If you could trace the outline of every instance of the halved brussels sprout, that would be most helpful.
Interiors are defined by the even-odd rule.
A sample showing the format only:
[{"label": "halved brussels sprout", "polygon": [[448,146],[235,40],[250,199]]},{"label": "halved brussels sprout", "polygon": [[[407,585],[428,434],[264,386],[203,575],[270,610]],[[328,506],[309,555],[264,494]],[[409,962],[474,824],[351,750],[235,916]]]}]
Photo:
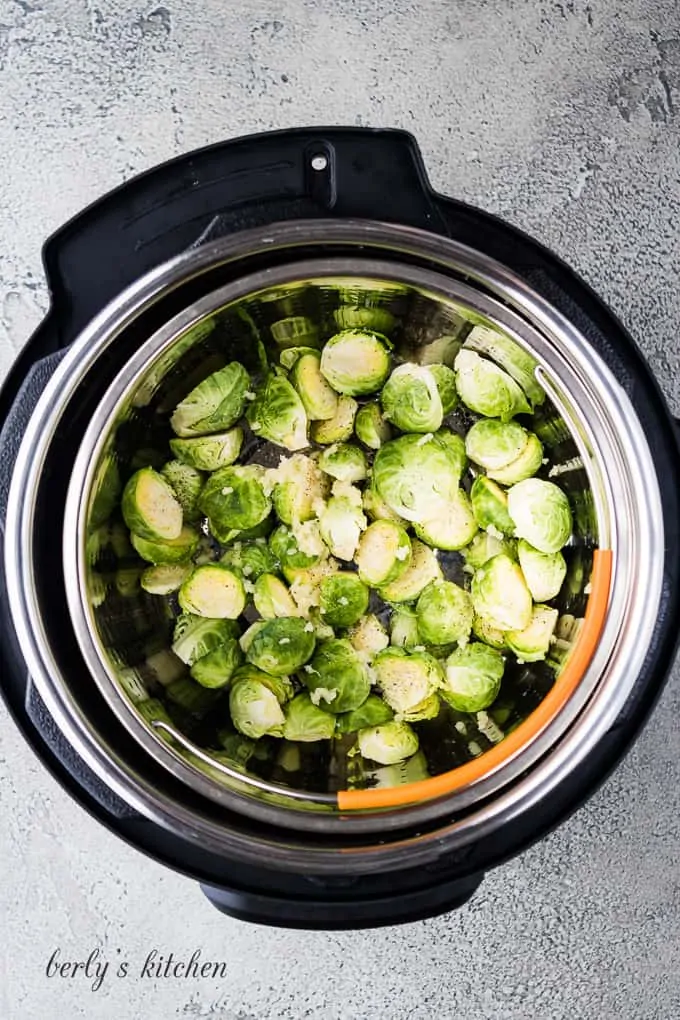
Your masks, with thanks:
[{"label": "halved brussels sprout", "polygon": [[144,570],[140,579],[140,584],[143,589],[150,594],[162,596],[166,596],[178,590],[182,583],[189,575],[194,567],[190,564],[166,564],[152,565]]},{"label": "halved brussels sprout", "polygon": [[178,537],[172,540],[163,541],[146,539],[132,533],[130,537],[131,542],[140,557],[151,564],[173,564],[184,563],[192,558],[199,545],[201,535],[195,528],[184,524]]},{"label": "halved brussels sprout", "polygon": [[330,446],[321,453],[318,462],[320,469],[333,478],[342,481],[352,483],[360,481],[367,477],[367,465],[365,455],[361,449],[349,443],[338,443]]},{"label": "halved brussels sprout", "polygon": [[321,445],[347,441],[352,437],[359,404],[351,396],[341,395],[338,401],[337,411],[332,419],[312,422],[310,430],[311,439]]},{"label": "halved brussels sprout", "polygon": [[473,713],[481,711],[490,706],[498,695],[504,671],[504,661],[500,652],[482,643],[472,643],[455,651],[446,659],[445,685],[441,693],[443,698],[457,711]]},{"label": "halved brussels sprout", "polygon": [[290,525],[312,519],[315,515],[315,506],[327,498],[329,490],[328,480],[315,459],[304,454],[296,453],[290,457],[281,460],[277,468],[267,471],[266,476],[267,484],[272,487],[272,498],[275,512],[283,523]]},{"label": "halved brussels sprout", "polygon": [[286,585],[276,575],[265,573],[256,580],[254,588],[253,601],[256,609],[264,620],[269,620],[281,617],[290,617],[298,615],[297,607]]},{"label": "halved brussels sprout", "polygon": [[271,500],[267,495],[263,486],[263,469],[255,464],[251,466],[236,466],[223,468],[211,475],[204,488],[199,501],[200,509],[208,517],[211,533],[221,542],[233,531],[240,531],[251,528],[263,522],[269,515],[271,508]]},{"label": "halved brussels sprout", "polygon": [[534,407],[542,403],[545,398],[544,392],[537,380],[535,373],[539,363],[513,340],[487,327],[478,325],[474,327],[465,339],[465,347],[486,355],[499,364],[520,386]]},{"label": "halved brussels sprout", "polygon": [[253,680],[263,684],[274,694],[282,706],[294,697],[295,687],[288,676],[269,674],[246,662],[235,671],[232,679],[234,683],[241,680]]},{"label": "halved brussels sprout", "polygon": [[210,375],[190,392],[177,406],[170,421],[173,431],[180,437],[202,436],[224,431],[231,428],[243,414],[250,383],[249,375],[243,366],[236,361]]},{"label": "halved brussels sprout", "polygon": [[464,643],[469,638],[474,614],[471,597],[466,591],[452,581],[434,581],[423,591],[418,600],[416,608],[418,631],[425,643],[443,645],[455,642]]},{"label": "halved brussels sprout", "polygon": [[314,653],[315,641],[312,624],[298,617],[284,617],[262,622],[257,628],[245,648],[242,639],[242,643],[248,662],[267,673],[276,676],[281,676],[293,673],[306,663]]},{"label": "halved brussels sprout", "polygon": [[429,433],[437,431],[442,424],[443,414],[442,403],[434,375],[428,367],[407,363],[394,368],[381,393],[381,401],[384,417],[402,431],[412,433]]},{"label": "halved brussels sprout", "polygon": [[468,545],[478,530],[478,525],[472,510],[471,502],[465,491],[460,487],[449,498],[438,515],[432,519],[413,523],[414,532],[420,540],[436,548],[451,551],[459,550]]},{"label": "halved brussels sprout", "polygon": [[247,408],[246,417],[252,431],[257,437],[267,440],[292,451],[300,450],[309,446],[307,431],[308,427],[307,415],[300,397],[293,386],[285,376],[277,373],[271,373],[263,385],[257,392],[256,397]]},{"label": "halved brussels sprout", "polygon": [[431,655],[425,652],[407,651],[403,648],[389,647],[374,658],[373,667],[377,684],[387,704],[397,713],[401,714],[413,709],[424,701],[440,687],[443,681],[443,670],[439,662]]},{"label": "halved brussels sprout", "polygon": [[456,384],[459,396],[463,403],[472,410],[487,417],[497,417],[504,421],[508,421],[516,415],[522,413],[529,413],[531,409],[523,391],[511,376],[492,362],[469,350],[463,349],[458,353],[455,362]]},{"label": "halved brussels sprout", "polygon": [[372,660],[377,654],[389,646],[389,637],[382,623],[374,614],[367,614],[360,619],[347,631],[347,637],[355,650],[368,661]]},{"label": "halved brussels sprout", "polygon": [[539,469],[543,462],[543,447],[536,435],[529,433],[527,443],[523,451],[516,460],[504,467],[488,472],[488,476],[505,485],[512,485],[532,477]]},{"label": "halved brussels sprout", "polygon": [[161,470],[161,474],[171,487],[182,509],[184,522],[196,522],[201,516],[198,501],[205,482],[205,475],[199,471],[180,460],[173,460],[166,463]]},{"label": "halved brussels sprout", "polygon": [[544,605],[534,605],[531,620],[527,627],[522,630],[508,631],[506,635],[507,646],[522,662],[531,662],[544,659],[549,651],[551,640],[559,615],[558,610]]},{"label": "halved brussels sprout", "polygon": [[[276,560],[280,563],[284,574],[290,583],[295,576],[295,572],[317,565],[327,552],[320,533],[318,522],[314,521],[309,521],[293,530],[284,524],[275,529],[269,537],[269,547]],[[304,548],[300,547],[299,535],[302,535],[302,544]]]},{"label": "halved brussels sprout", "polygon": [[458,395],[456,387],[454,371],[445,364],[430,364],[428,367],[435,380],[441,401],[444,416],[448,415],[457,406],[458,400]]},{"label": "halved brussels sprout", "polygon": [[393,610],[390,621],[390,643],[394,646],[410,649],[424,644],[418,630],[417,613],[406,605],[397,605]]},{"label": "halved brussels sprout", "polygon": [[207,564],[196,568],[179,589],[178,598],[180,606],[184,611],[213,619],[237,619],[245,609],[246,599],[244,587],[240,578],[225,566],[218,564]]},{"label": "halved brussels sprout", "polygon": [[524,539],[540,552],[547,553],[556,553],[570,540],[573,525],[572,515],[568,499],[564,492],[554,483],[534,478],[530,478],[511,487],[507,494],[509,516],[514,524],[517,536]]},{"label": "halved brussels sprout", "polygon": [[304,355],[311,354],[320,357],[320,353],[318,348],[309,346],[296,346],[283,349],[280,354],[279,360],[282,367],[287,370],[292,369],[296,361]]},{"label": "halved brussels sprout", "polygon": [[365,728],[378,726],[393,719],[394,714],[391,708],[377,695],[369,694],[365,702],[358,708],[352,711],[341,714],[337,717],[336,732],[341,735],[358,731]]},{"label": "halved brussels sprout", "polygon": [[172,652],[186,665],[191,666],[202,657],[229,640],[239,636],[239,629],[235,621],[228,619],[211,619],[183,612],[176,620],[173,635]]},{"label": "halved brussels sprout", "polygon": [[532,598],[519,565],[507,556],[502,554],[492,558],[476,571],[472,579],[471,594],[475,612],[500,630],[522,630],[530,624],[532,610]]},{"label": "halved brussels sprout", "polygon": [[379,495],[392,510],[408,521],[432,521],[441,513],[452,494],[456,493],[459,487],[460,476],[457,465],[449,449],[449,439],[444,440],[435,435],[426,434],[422,436],[406,435],[385,444],[377,451],[373,467],[373,483]]},{"label": "halved brussels sprout", "polygon": [[479,475],[474,481],[471,488],[470,497],[474,517],[481,528],[493,528],[498,532],[510,536],[515,535],[515,524],[508,511],[508,495],[497,483],[485,476]]},{"label": "halved brussels sprout", "polygon": [[264,574],[272,574],[278,569],[279,563],[267,545],[254,541],[252,542],[237,542],[225,551],[220,559],[220,563],[239,574],[244,578],[254,582]]},{"label": "halved brussels sprout", "polygon": [[212,689],[221,689],[229,684],[235,671],[243,660],[243,656],[238,641],[234,639],[230,639],[197,660],[191,668],[190,672],[193,679],[204,687]]},{"label": "halved brussels sprout", "polygon": [[411,561],[411,541],[405,529],[400,525],[388,520],[379,520],[370,524],[361,537],[355,555],[355,561],[360,579],[371,587],[379,587],[395,581],[405,573]]},{"label": "halved brussels sprout", "polygon": [[369,598],[368,588],[356,574],[351,572],[339,572],[322,579],[320,586],[320,612],[325,623],[333,627],[349,627],[362,617],[368,608]]},{"label": "halved brussels sprout", "polygon": [[371,402],[359,408],[354,423],[354,429],[357,437],[363,444],[371,449],[377,450],[385,442],[391,438],[392,432],[389,423],[384,419],[378,402]]},{"label": "halved brussels sprout", "polygon": [[[181,462],[196,469],[211,472],[232,464],[236,461],[241,451],[243,440],[243,429],[236,427],[224,432],[212,435],[185,439],[177,438],[170,440],[170,448],[177,459]],[[173,479],[167,478],[172,483]]]},{"label": "halved brussels sprout", "polygon": [[437,693],[433,693],[412,708],[398,715],[398,720],[409,723],[424,721],[436,718],[440,712],[441,706],[439,695]]},{"label": "halved brussels sprout", "polygon": [[142,468],[133,474],[125,486],[122,497],[121,508],[125,523],[132,532],[141,538],[153,541],[169,541],[179,538],[183,522],[182,508],[171,486],[154,468]]},{"label": "halved brussels sprout", "polygon": [[283,736],[285,719],[284,713],[277,697],[267,686],[257,680],[243,679],[233,682],[229,694],[229,707],[232,720],[237,730],[246,736],[255,739],[268,735],[279,737]]},{"label": "halved brussels sprout", "polygon": [[364,490],[362,500],[363,508],[368,517],[372,520],[387,520],[392,521],[397,524],[403,524],[403,519],[390,508],[382,499],[372,484],[369,484]]},{"label": "halved brussels sprout", "polygon": [[546,602],[556,597],[559,593],[565,578],[567,570],[566,562],[561,552],[549,553],[543,553],[521,538],[517,547],[519,562],[528,587],[534,601],[540,603]]},{"label": "halved brussels sprout", "polygon": [[311,742],[330,739],[334,736],[336,723],[335,718],[315,705],[311,700],[309,693],[304,692],[295,696],[285,707],[285,719],[283,733],[285,739],[291,741]]},{"label": "halved brussels sprout", "polygon": [[[299,612],[303,615],[309,615],[319,605],[320,597],[320,585],[323,578],[331,575],[337,571],[339,566],[338,562],[331,558],[323,560],[307,569],[286,570],[285,572],[290,584],[290,592],[296,603]],[[320,640],[322,635],[318,634]]]},{"label": "halved brussels sprout", "polygon": [[355,498],[352,494],[332,496],[319,517],[319,525],[322,538],[333,556],[341,560],[350,561],[354,558],[362,532],[367,527],[368,522],[362,510],[362,496],[357,488]]},{"label": "halved brussels sprout", "polygon": [[528,431],[514,421],[504,423],[494,419],[482,419],[474,424],[467,433],[465,441],[466,454],[473,462],[490,471],[504,468],[518,459],[526,448],[529,437]]},{"label": "halved brussels sprout", "polygon": [[330,386],[320,371],[320,354],[316,352],[301,355],[295,362],[291,370],[290,379],[301,400],[309,420],[328,420],[333,418],[337,412],[338,404],[338,396],[334,389]]},{"label": "halved brussels sprout", "polygon": [[464,440],[461,436],[447,428],[440,428],[435,435],[435,440],[439,445],[444,447],[449,457],[450,463],[460,481],[468,466],[468,459],[466,453]]},{"label": "halved brussels sprout", "polygon": [[215,536],[223,546],[228,546],[233,543],[243,543],[252,541],[261,543],[267,539],[274,526],[274,519],[270,513],[260,523],[249,528],[241,529],[231,529],[225,532]]},{"label": "halved brussels sprout", "polygon": [[511,540],[484,532],[479,532],[473,539],[469,545],[461,550],[467,569],[474,571],[496,555],[505,554],[511,558],[515,556],[514,544]]},{"label": "halved brussels sprout", "polygon": [[413,540],[411,544],[411,560],[405,572],[394,581],[382,587],[379,592],[382,598],[389,602],[397,603],[414,601],[431,582],[442,578],[442,573],[436,555],[432,549],[417,540]]},{"label": "halved brussels sprout", "polygon": [[347,639],[335,639],[323,643],[318,648],[309,666],[299,674],[309,691],[312,701],[328,713],[337,714],[358,708],[366,699],[370,691],[370,682],[363,662]]},{"label": "halved brussels sprout", "polygon": [[506,648],[506,632],[498,629],[495,625],[483,617],[476,614],[473,619],[472,632],[478,640],[495,649],[501,650]]},{"label": "halved brussels sprout", "polygon": [[418,751],[419,745],[418,737],[407,723],[392,721],[381,725],[360,730],[358,734],[358,745],[362,757],[376,762],[383,765],[392,765],[412,756]]},{"label": "halved brussels sprout", "polygon": [[329,339],[323,349],[321,359],[321,372],[336,392],[351,396],[365,395],[378,392],[390,372],[390,341],[383,335],[372,331],[348,329],[342,331]]}]

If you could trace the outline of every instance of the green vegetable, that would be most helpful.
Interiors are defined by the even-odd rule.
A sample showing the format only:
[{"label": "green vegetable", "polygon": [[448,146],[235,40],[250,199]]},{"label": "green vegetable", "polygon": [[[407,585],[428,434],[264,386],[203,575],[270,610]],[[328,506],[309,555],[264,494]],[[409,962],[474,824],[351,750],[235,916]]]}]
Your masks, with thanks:
[{"label": "green vegetable", "polygon": [[441,570],[435,554],[430,548],[415,539],[412,543],[412,551],[411,560],[405,572],[400,577],[381,588],[379,593],[387,601],[396,603],[414,601],[431,582],[442,578]]},{"label": "green vegetable", "polygon": [[472,626],[472,632],[477,639],[495,649],[501,650],[506,648],[506,632],[498,629],[495,625],[484,618],[475,614]]},{"label": "green vegetable", "polygon": [[475,572],[472,580],[471,595],[475,613],[482,617],[499,630],[522,630],[529,625],[532,613],[532,598],[519,565],[507,556],[500,554],[489,560]]},{"label": "green vegetable", "polygon": [[[232,464],[238,459],[243,443],[243,430],[237,427],[230,430],[212,435],[185,439],[177,438],[170,440],[170,448],[177,459],[181,462],[196,469],[211,472]],[[167,478],[172,483],[173,479]]]},{"label": "green vegetable", "polygon": [[527,443],[523,451],[518,458],[503,468],[490,471],[488,476],[505,485],[512,485],[532,477],[543,464],[543,448],[538,438],[533,433],[529,433]]},{"label": "green vegetable", "polygon": [[508,648],[516,654],[518,658],[525,662],[537,661],[545,658],[549,650],[552,636],[558,620],[558,610],[540,604],[534,606],[530,622],[527,627],[522,630],[507,631],[506,640]]},{"label": "green vegetable", "polygon": [[297,695],[285,706],[285,718],[283,735],[286,740],[308,742],[331,739],[335,731],[335,720],[333,716],[319,708],[312,702],[309,694],[305,692]]},{"label": "green vegetable", "polygon": [[[295,534],[287,525],[282,525],[275,529],[269,537],[269,547],[276,560],[280,563],[284,573],[289,581],[293,578],[295,571],[308,568],[318,564],[326,552],[325,547],[320,535],[318,522],[311,521],[298,527]],[[300,547],[297,535],[302,535],[304,548]]]},{"label": "green vegetable", "polygon": [[262,483],[264,472],[261,467],[255,465],[226,467],[212,474],[205,486],[199,502],[202,512],[208,517],[210,529],[219,542],[224,540],[232,530],[238,531],[251,528],[263,522],[269,515],[271,508],[271,500],[266,494]]},{"label": "green vegetable", "polygon": [[267,620],[298,615],[296,605],[286,585],[276,575],[264,573],[260,576],[255,583],[253,599],[255,607],[263,619]]},{"label": "green vegetable", "polygon": [[417,752],[419,745],[418,737],[407,723],[391,721],[381,725],[360,730],[358,734],[358,744],[360,752],[363,757],[384,765],[392,765],[412,756]]},{"label": "green vegetable", "polygon": [[405,573],[411,563],[411,541],[405,529],[400,525],[388,520],[381,520],[371,523],[361,536],[355,556],[359,576],[365,584],[375,587],[379,587],[395,581]]},{"label": "green vegetable", "polygon": [[172,652],[187,665],[191,666],[201,658],[231,639],[238,637],[239,633],[238,625],[234,621],[227,619],[211,619],[183,612],[176,620],[173,635]]},{"label": "green vegetable", "polygon": [[474,516],[480,528],[494,528],[497,532],[512,536],[515,532],[515,524],[508,511],[508,497],[504,490],[494,481],[485,476],[478,476],[471,487],[470,498]]},{"label": "green vegetable", "polygon": [[494,702],[499,693],[504,669],[504,661],[500,652],[481,643],[472,643],[456,650],[446,660],[445,685],[441,693],[443,698],[457,711],[474,713],[484,710]]},{"label": "green vegetable", "polygon": [[299,675],[310,692],[311,701],[327,712],[337,714],[353,710],[363,704],[370,692],[370,681],[360,658],[348,640],[344,639],[336,639],[322,643],[317,650],[309,666]]},{"label": "green vegetable", "polygon": [[246,416],[251,429],[258,437],[265,439],[292,451],[303,449],[309,445],[307,434],[307,416],[302,400],[291,383],[282,375],[275,373],[269,376],[264,385],[258,391],[255,400],[251,402],[247,410]]},{"label": "green vegetable", "polygon": [[434,378],[439,394],[442,406],[444,416],[448,415],[457,406],[458,400],[458,396],[456,388],[455,375],[452,369],[444,364],[430,364],[429,369]]},{"label": "green vegetable", "polygon": [[412,522],[434,521],[446,508],[447,504],[458,491],[460,479],[459,466],[451,452],[448,438],[444,439],[436,435],[406,435],[383,445],[376,454],[373,469],[373,483],[379,495],[390,508],[401,517]]},{"label": "green vegetable", "polygon": [[484,419],[475,423],[467,433],[465,441],[466,454],[472,461],[487,470],[492,471],[505,468],[517,460],[526,448],[529,437],[527,430],[515,422],[503,423],[493,419]]},{"label": "green vegetable", "polygon": [[423,591],[418,600],[416,608],[418,631],[424,642],[436,645],[442,645],[454,642],[464,642],[469,638],[474,614],[472,601],[468,593],[451,581],[434,581]]},{"label": "green vegetable", "polygon": [[221,564],[238,573],[244,578],[254,582],[264,574],[275,572],[278,567],[278,561],[272,553],[267,545],[254,542],[237,542],[225,551],[220,560]]},{"label": "green vegetable", "polygon": [[129,530],[141,538],[153,541],[172,541],[180,536],[183,520],[182,508],[171,487],[165,479],[152,468],[143,468],[133,474],[125,486],[122,497],[121,507],[124,520]]},{"label": "green vegetable", "polygon": [[150,566],[143,571],[140,580],[141,587],[150,594],[164,596],[168,595],[176,591],[191,572],[192,568],[191,564],[160,564]]},{"label": "green vegetable", "polygon": [[486,355],[504,369],[520,386],[534,407],[542,403],[545,398],[543,390],[536,378],[537,361],[514,341],[504,335],[484,326],[475,326],[465,340],[465,347]]},{"label": "green vegetable", "polygon": [[246,736],[256,740],[267,735],[279,737],[283,736],[285,720],[284,712],[275,694],[261,682],[256,680],[243,679],[233,682],[229,694],[229,709],[233,723],[237,730]]},{"label": "green vegetable", "polygon": [[378,726],[393,719],[394,714],[391,708],[377,695],[369,694],[365,702],[355,710],[338,715],[336,726],[336,733],[341,734],[351,733],[365,728]]},{"label": "green vegetable", "polygon": [[282,350],[279,357],[279,361],[282,367],[287,370],[292,369],[297,360],[304,355],[311,354],[320,357],[318,348],[309,346],[296,346],[286,348]]},{"label": "green vegetable", "polygon": [[247,661],[268,674],[279,676],[294,673],[310,659],[314,651],[315,641],[312,624],[298,617],[284,617],[262,622],[259,626],[245,649]]},{"label": "green vegetable", "polygon": [[352,437],[358,406],[357,402],[350,396],[342,395],[339,399],[336,413],[331,419],[312,422],[310,430],[311,439],[321,445],[347,441]]},{"label": "green vegetable", "polygon": [[371,402],[358,409],[354,424],[354,429],[357,437],[363,444],[371,449],[376,450],[380,448],[382,444],[391,438],[392,432],[389,424],[383,417],[380,406],[377,402]]},{"label": "green vegetable", "polygon": [[455,362],[456,384],[459,396],[463,403],[472,410],[487,417],[497,417],[504,421],[508,421],[516,415],[522,413],[529,413],[531,409],[522,390],[512,377],[492,362],[469,350],[463,349],[458,353]]},{"label": "green vegetable", "polygon": [[205,481],[204,474],[180,460],[173,460],[166,463],[161,470],[161,474],[171,487],[183,511],[183,520],[187,522],[196,522],[201,516],[198,504],[198,500]]},{"label": "green vegetable", "polygon": [[321,453],[318,463],[321,470],[335,479],[345,482],[352,483],[360,481],[367,477],[367,468],[366,459],[361,449],[348,443],[338,443],[328,447]]},{"label": "green vegetable", "polygon": [[267,472],[268,483],[273,486],[272,499],[275,513],[284,524],[292,525],[297,522],[302,522],[312,519],[315,515],[315,507],[327,498],[329,490],[328,479],[315,460],[304,454],[296,453],[280,462],[278,468]]},{"label": "green vegetable", "polygon": [[554,598],[559,594],[567,572],[566,562],[561,552],[549,553],[543,553],[536,549],[522,538],[517,547],[519,562],[528,587],[534,601],[540,603],[546,602]]},{"label": "green vegetable", "polygon": [[443,412],[442,403],[434,376],[428,367],[407,363],[399,366],[393,370],[381,393],[381,402],[385,418],[403,432],[427,433],[434,432],[442,425]]},{"label": "green vegetable", "polygon": [[149,540],[132,533],[130,537],[132,545],[141,558],[152,564],[180,564],[190,560],[196,551],[200,541],[200,533],[194,528],[185,524],[182,528],[178,537],[172,540]]},{"label": "green vegetable", "polygon": [[552,482],[531,478],[512,486],[508,492],[507,503],[508,514],[514,525],[518,537],[524,539],[542,553],[557,553],[570,539],[572,531],[572,515],[568,499],[562,490]]},{"label": "green vegetable", "polygon": [[172,415],[170,423],[176,435],[181,437],[202,436],[225,431],[233,426],[243,414],[250,383],[248,374],[243,366],[236,361],[210,375],[187,395],[179,404]]},{"label": "green vegetable", "polygon": [[234,683],[244,680],[255,681],[264,685],[274,694],[281,705],[286,704],[294,695],[295,690],[290,678],[284,675],[275,676],[267,673],[255,667],[249,663],[245,663],[237,668],[232,677]]},{"label": "green vegetable", "polygon": [[480,532],[473,539],[470,544],[461,550],[467,567],[474,571],[494,556],[504,554],[514,559],[514,549],[511,540],[492,535],[486,532]]},{"label": "green vegetable", "polygon": [[389,647],[374,658],[373,667],[379,689],[388,705],[397,713],[402,714],[415,708],[436,692],[443,682],[443,670],[438,661],[429,653],[416,650],[409,652],[402,648]]},{"label": "green vegetable", "polygon": [[414,532],[420,540],[436,548],[447,550],[458,550],[468,545],[479,529],[472,508],[471,501],[463,489],[458,489],[450,495],[448,500],[439,513],[432,519],[413,523]]},{"label": "green vegetable", "polygon": [[341,560],[350,561],[354,558],[358,546],[362,531],[366,529],[368,523],[362,509],[362,497],[360,491],[348,486],[345,494],[331,497],[319,517],[320,533],[331,554]]},{"label": "green vegetable", "polygon": [[302,354],[295,362],[291,370],[290,379],[301,400],[309,420],[328,420],[333,418],[337,412],[338,406],[338,395],[325,380],[320,370],[320,356],[317,352]]},{"label": "green vegetable", "polygon": [[363,490],[362,504],[364,511],[371,520],[388,520],[398,524],[404,524],[403,519],[391,509],[382,499],[371,483]]},{"label": "green vegetable", "polygon": [[373,613],[361,617],[347,632],[347,637],[355,650],[369,661],[389,645],[389,637],[384,627],[378,618]]},{"label": "green vegetable", "polygon": [[417,613],[406,605],[398,605],[394,608],[390,621],[390,643],[394,646],[409,649],[423,644],[418,630]]},{"label": "green vegetable", "polygon": [[357,574],[349,572],[339,572],[322,579],[320,586],[320,611],[325,623],[333,627],[348,627],[356,623],[364,614],[368,608],[369,596],[368,589]]},{"label": "green vegetable", "polygon": [[222,688],[228,685],[235,671],[242,661],[243,657],[238,641],[234,639],[229,639],[222,644],[197,660],[191,668],[191,677],[204,687],[213,689]]},{"label": "green vegetable", "polygon": [[237,574],[220,564],[206,564],[196,568],[180,588],[178,596],[180,606],[186,612],[215,619],[237,619],[245,609],[246,599],[243,583]]},{"label": "green vegetable", "polygon": [[389,374],[390,367],[389,340],[381,334],[366,330],[347,329],[329,339],[323,348],[320,365],[322,374],[336,392],[351,396],[365,395],[377,392]]}]

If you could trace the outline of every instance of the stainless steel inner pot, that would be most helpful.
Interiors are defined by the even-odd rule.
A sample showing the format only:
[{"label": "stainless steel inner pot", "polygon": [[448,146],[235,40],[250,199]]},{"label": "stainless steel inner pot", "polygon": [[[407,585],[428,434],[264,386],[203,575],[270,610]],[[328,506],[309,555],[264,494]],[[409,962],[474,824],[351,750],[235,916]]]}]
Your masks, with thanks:
[{"label": "stainless steel inner pot", "polygon": [[[658,485],[647,441],[626,394],[583,336],[505,267],[451,241],[413,229],[362,222],[316,221],[281,225],[224,239],[182,256],[143,279],[98,317],[78,340],[48,386],[24,440],[13,479],[6,541],[12,613],[27,661],[49,710],[95,771],[142,813],[210,845],[238,853],[253,852],[220,818],[220,808],[284,829],[345,835],[394,831],[396,842],[373,849],[373,861],[389,867],[405,850],[397,830],[422,824],[421,848],[434,838],[458,845],[494,828],[558,784],[612,725],[637,677],[655,623],[661,592],[663,525]],[[568,552],[569,572],[560,599],[559,640],[550,664],[517,667],[500,694],[498,715],[480,719],[444,718],[420,726],[423,754],[403,768],[346,773],[343,755],[312,744],[241,766],[218,752],[209,721],[180,719],[170,728],[140,713],[137,705],[163,692],[182,667],[169,650],[173,602],[144,594],[136,583],[140,565],[115,543],[98,540],[108,523],[99,517],[100,495],[114,462],[122,480],[146,458],[150,463],[167,453],[168,417],[175,404],[202,378],[232,359],[256,367],[258,342],[273,351],[291,334],[331,335],[342,300],[393,316],[398,350],[405,355],[442,341],[454,352],[478,323],[500,331],[536,359],[538,379],[549,397],[535,423],[575,511],[576,537]],[[159,797],[139,773],[109,753],[79,704],[78,694],[56,667],[43,630],[31,570],[32,513],[41,467],[69,398],[149,304],[211,271],[211,286],[149,336],[111,381],[81,441],[68,492],[63,539],[64,569],[70,619],[94,684],[146,754],[197,795],[195,808]],[[583,635],[591,593],[594,554],[606,550],[612,566],[596,644],[568,697],[555,697]],[[392,804],[337,798],[350,785],[357,790],[399,790]],[[423,780],[463,773],[475,761],[474,777],[444,793],[441,784],[424,793]],[[521,733],[551,697],[554,707],[509,754],[498,754],[513,732]],[[325,850],[300,850],[307,866],[320,867]],[[252,264],[259,252],[276,253],[276,264],[263,269]],[[278,851],[284,867],[300,861],[287,845]],[[454,578],[461,567],[454,555],[445,567]],[[273,454],[255,445],[249,453],[255,460]],[[228,282],[215,285],[215,271],[222,267]],[[202,811],[203,797],[218,809]]]}]

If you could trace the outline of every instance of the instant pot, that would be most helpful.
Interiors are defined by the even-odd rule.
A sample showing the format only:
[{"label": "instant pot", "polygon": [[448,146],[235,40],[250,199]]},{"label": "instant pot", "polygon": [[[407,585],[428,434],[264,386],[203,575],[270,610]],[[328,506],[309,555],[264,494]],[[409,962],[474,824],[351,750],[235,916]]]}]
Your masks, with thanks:
[{"label": "instant pot", "polygon": [[[414,138],[400,131],[334,128],[277,132],[225,142],[176,159],[123,185],[78,215],[45,243],[44,262],[51,300],[48,313],[15,362],[0,394],[0,517],[5,541],[0,580],[0,684],[11,714],[38,756],[74,799],[118,836],[170,867],[194,878],[217,909],[242,919],[287,927],[355,928],[411,921],[456,908],[472,895],[488,870],[514,856],[558,825],[593,793],[630,747],[658,696],[673,659],[678,629],[679,460],[676,427],[653,376],[632,339],[590,288],[552,253],[501,220],[432,191]],[[139,589],[139,564],[115,535],[115,506],[105,504],[112,471],[118,483],[167,449],[169,415],[178,400],[213,370],[235,358],[254,370],[263,352],[330,335],[351,310],[351,321],[389,324],[401,356],[434,361],[487,337],[481,354],[506,366],[512,349],[532,365],[529,381],[546,395],[535,420],[555,477],[569,497],[576,522],[551,660],[510,669],[495,711],[419,723],[421,754],[401,766],[381,769],[348,761],[326,741],[243,762],[216,748],[206,720],[151,712],[184,666],[171,652],[172,605]]]}]

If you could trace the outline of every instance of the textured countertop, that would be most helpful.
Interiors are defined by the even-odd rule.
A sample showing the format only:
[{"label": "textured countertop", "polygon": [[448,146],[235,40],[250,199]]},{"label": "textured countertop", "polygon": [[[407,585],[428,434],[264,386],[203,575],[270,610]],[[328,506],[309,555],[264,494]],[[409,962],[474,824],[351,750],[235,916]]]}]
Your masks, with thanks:
[{"label": "textured countertop", "polygon": [[[87,202],[163,159],[227,136],[276,127],[336,123],[403,127],[417,134],[435,187],[502,215],[559,252],[607,299],[644,349],[675,412],[679,412],[680,7],[670,0],[511,0],[333,0],[238,0],[168,0],[161,6],[121,0],[0,0],[0,373],[4,373],[48,305],[39,256],[43,239]],[[461,911],[429,922],[371,932],[331,934],[272,931],[230,920],[209,909],[196,887],[123,845],[76,806],[43,770],[0,708],[0,1016],[4,1020],[209,1018],[213,1020],[487,1020],[675,1020],[680,1014],[680,676],[677,669],[655,714],[630,756],[596,797],[553,836],[487,878],[477,896]],[[227,962],[226,978],[186,979],[135,977],[152,949],[184,959],[200,948],[203,960]],[[97,992],[85,978],[46,977],[46,962],[58,946],[63,960],[81,960],[97,947],[111,965]],[[131,962],[127,979],[113,973],[120,960]]]}]

